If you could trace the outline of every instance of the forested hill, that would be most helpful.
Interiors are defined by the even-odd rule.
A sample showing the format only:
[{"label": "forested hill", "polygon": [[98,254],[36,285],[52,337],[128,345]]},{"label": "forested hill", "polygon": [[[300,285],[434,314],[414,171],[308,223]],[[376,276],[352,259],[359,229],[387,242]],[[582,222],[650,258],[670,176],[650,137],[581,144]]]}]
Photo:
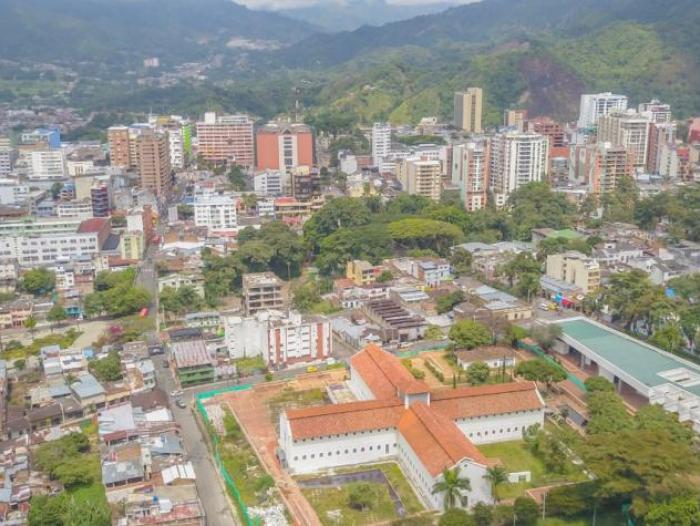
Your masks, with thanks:
[{"label": "forested hill", "polygon": [[229,0],[0,0],[0,58],[8,60],[25,60],[34,62],[79,61],[119,63],[135,63],[146,57],[159,56],[161,60],[182,63],[227,50],[232,39],[260,40],[289,44],[318,31],[314,26],[276,14],[250,10]]},{"label": "forested hill", "polygon": [[620,21],[629,21],[656,25],[661,31],[677,33],[668,37],[699,49],[692,36],[700,19],[700,2],[692,0],[484,0],[478,3],[456,7],[437,14],[426,15],[377,27],[366,26],[351,32],[343,32],[333,35],[312,35],[278,54],[286,64],[298,67],[328,66],[338,64],[379,48],[392,48],[412,45],[423,46],[447,45],[459,42],[474,43],[505,41],[535,32],[544,31],[559,33],[568,36],[578,36]]}]

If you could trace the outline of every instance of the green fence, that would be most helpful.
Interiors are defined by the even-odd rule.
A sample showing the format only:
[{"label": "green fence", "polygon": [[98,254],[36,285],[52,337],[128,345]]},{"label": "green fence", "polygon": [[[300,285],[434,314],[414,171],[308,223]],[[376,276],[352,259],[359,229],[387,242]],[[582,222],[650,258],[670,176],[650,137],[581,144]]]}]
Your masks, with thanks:
[{"label": "green fence", "polygon": [[553,364],[565,372],[569,381],[570,381],[585,393],[587,390],[582,380],[570,373],[553,358],[549,355],[540,347],[536,343],[529,344],[521,340],[520,339],[517,343],[518,348],[524,349],[532,352],[541,358],[546,360]]},{"label": "green fence", "polygon": [[214,456],[215,464],[225,482],[227,488],[233,497],[239,510],[239,514],[245,526],[260,526],[261,522],[259,518],[252,519],[248,512],[248,508],[241,496],[237,486],[233,478],[226,469],[221,459],[219,452],[219,437],[213,429],[203,404],[203,401],[224,393],[249,390],[252,386],[248,384],[226,387],[197,394],[195,398],[197,408],[202,418],[212,443],[214,450]]}]

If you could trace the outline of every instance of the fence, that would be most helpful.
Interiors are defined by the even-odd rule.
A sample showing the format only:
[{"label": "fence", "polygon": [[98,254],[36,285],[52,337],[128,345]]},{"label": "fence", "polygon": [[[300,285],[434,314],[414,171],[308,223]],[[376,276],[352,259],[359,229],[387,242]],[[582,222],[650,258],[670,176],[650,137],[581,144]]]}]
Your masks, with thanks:
[{"label": "fence", "polygon": [[233,497],[238,508],[239,514],[245,526],[260,526],[261,522],[259,518],[254,519],[250,517],[246,503],[243,500],[236,484],[232,476],[228,473],[221,459],[219,452],[219,438],[210,422],[206,411],[202,402],[218,395],[229,392],[234,392],[247,390],[253,387],[249,384],[243,384],[234,386],[226,387],[197,394],[195,398],[196,402],[196,406],[203,420],[206,429],[213,446],[215,464],[221,475],[227,488]]},{"label": "fence", "polygon": [[562,370],[566,373],[567,379],[579,388],[585,393],[587,390],[583,381],[571,373],[568,372],[564,367],[548,354],[538,345],[534,343],[529,343],[519,340],[517,343],[518,348],[524,349],[532,352],[542,359],[546,360]]}]

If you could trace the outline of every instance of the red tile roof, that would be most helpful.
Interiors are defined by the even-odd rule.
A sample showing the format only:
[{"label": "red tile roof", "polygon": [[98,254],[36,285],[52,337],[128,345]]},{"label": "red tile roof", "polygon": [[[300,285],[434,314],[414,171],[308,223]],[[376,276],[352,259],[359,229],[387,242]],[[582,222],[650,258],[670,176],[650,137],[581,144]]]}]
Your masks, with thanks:
[{"label": "red tile roof", "polygon": [[440,474],[444,469],[451,468],[456,464],[466,458],[481,464],[486,464],[486,459],[471,441],[466,438],[455,424],[445,417],[433,411],[425,403],[419,402],[411,405],[409,409],[404,412],[399,422],[399,431],[430,474],[434,477]]},{"label": "red tile roof", "polygon": [[369,344],[363,350],[352,357],[351,364],[355,371],[360,374],[363,380],[373,393],[376,399],[386,399],[395,397],[399,394],[413,394],[430,392],[427,384],[414,378],[395,356],[383,350],[376,344]]},{"label": "red tile roof", "polygon": [[102,231],[108,221],[108,218],[92,218],[82,221],[78,228],[78,233],[96,233]]},{"label": "red tile roof", "polygon": [[517,383],[447,389],[436,391],[431,394],[431,407],[452,420],[520,411],[529,411],[542,409],[544,405],[533,382],[519,382]]},{"label": "red tile roof", "polygon": [[399,419],[404,409],[402,404],[396,399],[389,400],[375,400],[307,408],[287,411],[286,415],[290,425],[293,440],[307,439],[355,432],[397,427]]}]

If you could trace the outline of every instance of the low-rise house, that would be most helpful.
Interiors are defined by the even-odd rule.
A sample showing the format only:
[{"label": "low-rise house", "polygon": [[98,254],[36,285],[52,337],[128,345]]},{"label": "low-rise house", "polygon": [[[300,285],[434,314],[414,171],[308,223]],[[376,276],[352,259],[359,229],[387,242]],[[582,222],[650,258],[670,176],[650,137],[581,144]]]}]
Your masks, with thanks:
[{"label": "low-rise house", "polygon": [[166,288],[178,289],[182,287],[192,287],[200,296],[204,296],[204,279],[201,273],[175,273],[158,277],[158,291],[161,292]]},{"label": "low-rise house", "polygon": [[388,300],[377,300],[365,303],[362,310],[369,320],[379,326],[382,332],[382,339],[384,343],[395,342],[401,343],[414,341],[423,338],[428,325],[425,319],[421,316],[411,312],[404,308],[397,301],[390,299]]},{"label": "low-rise house", "polygon": [[204,511],[197,494],[196,487],[192,485],[154,486],[152,493],[133,493],[127,496],[124,503],[126,526],[205,526],[206,522]]},{"label": "low-rise house", "polygon": [[198,312],[186,314],[184,318],[184,323],[185,327],[190,328],[217,329],[220,326],[221,322],[220,314],[216,311],[210,311],[206,312]]},{"label": "low-rise house", "polygon": [[132,459],[123,461],[111,461],[103,462],[102,467],[102,481],[104,486],[108,489],[141,482],[146,481],[146,473],[141,459]]},{"label": "low-rise house", "polygon": [[467,293],[468,300],[454,307],[454,314],[456,319],[470,319],[480,321],[489,325],[493,328],[498,322],[517,322],[532,318],[532,306],[507,293],[486,285],[481,284],[473,280],[460,278],[460,287]]},{"label": "low-rise house", "polygon": [[342,308],[347,309],[353,309],[358,308],[365,302],[380,299],[388,299],[390,294],[390,285],[387,283],[379,283],[377,282],[365,285],[359,286],[349,279],[345,278],[335,280],[334,285],[334,291]]},{"label": "low-rise house", "polygon": [[352,281],[356,285],[360,286],[369,284],[375,282],[385,269],[382,265],[373,265],[369,262],[364,260],[352,260],[347,262],[346,269],[346,278]]},{"label": "low-rise house", "polygon": [[470,365],[479,362],[485,363],[492,369],[499,369],[505,367],[514,367],[516,364],[516,356],[514,350],[507,347],[499,346],[487,346],[469,350],[461,350],[455,351],[458,365],[463,369],[468,369]]},{"label": "low-rise house", "polygon": [[70,385],[70,387],[77,399],[83,409],[91,411],[104,407],[106,399],[105,394],[105,389],[91,373],[81,373],[75,382]]},{"label": "low-rise house", "polygon": [[20,298],[1,305],[0,306],[0,329],[22,328],[27,320],[32,314],[32,309],[33,305],[31,300],[29,299]]}]

